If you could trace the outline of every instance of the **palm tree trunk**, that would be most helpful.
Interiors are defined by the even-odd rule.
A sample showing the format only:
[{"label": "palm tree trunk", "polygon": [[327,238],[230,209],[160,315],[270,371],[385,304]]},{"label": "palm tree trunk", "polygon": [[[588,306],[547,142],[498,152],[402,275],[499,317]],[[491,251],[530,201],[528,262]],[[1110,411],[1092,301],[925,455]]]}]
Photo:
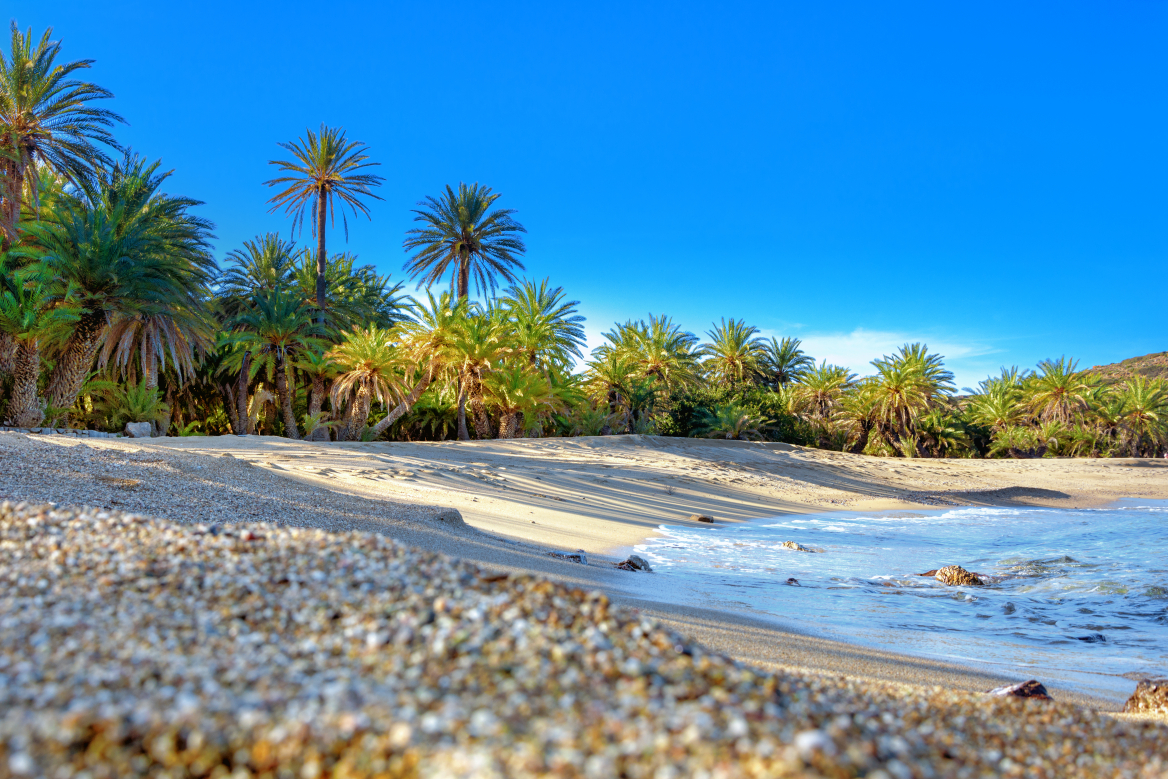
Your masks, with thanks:
[{"label": "palm tree trunk", "polygon": [[[312,385],[309,396],[308,409],[309,417],[321,413],[326,390],[324,376],[314,375],[312,381]],[[306,440],[315,441],[329,441],[329,429],[322,424],[312,431]]]},{"label": "palm tree trunk", "polygon": [[499,439],[513,439],[518,437],[522,431],[524,419],[523,411],[505,412],[500,421]]},{"label": "palm tree trunk", "polygon": [[361,434],[365,427],[369,416],[372,398],[368,388],[362,385],[357,392],[351,406],[352,414],[345,429],[345,440],[355,441],[360,440]]},{"label": "palm tree trunk", "polygon": [[17,151],[17,159],[13,159],[7,168],[12,186],[11,190],[5,194],[6,200],[7,212],[4,216],[5,223],[0,243],[0,249],[7,252],[17,237],[17,227],[20,222],[25,168],[19,151]]},{"label": "palm tree trunk", "polygon": [[237,435],[250,434],[254,432],[248,407],[248,390],[251,353],[246,351],[241,361],[241,366],[236,386],[237,412],[241,424],[237,431]]},{"label": "palm tree trunk", "polygon": [[49,405],[55,408],[67,409],[73,406],[88,374],[107,328],[108,321],[105,311],[87,311],[80,318],[66,343],[56,367],[51,375],[47,391]]},{"label": "palm tree trunk", "polygon": [[9,375],[13,374],[15,369],[17,345],[15,338],[11,334],[4,332],[0,332],[0,380]]},{"label": "palm tree trunk", "polygon": [[18,342],[13,374],[15,379],[9,409],[12,422],[16,427],[34,427],[40,424],[44,415],[37,397],[37,384],[40,369],[39,346],[36,340]]},{"label": "palm tree trunk", "polygon": [[484,401],[481,377],[477,369],[468,372],[468,387],[469,403],[473,418],[475,430],[481,440],[488,440],[495,437],[486,410],[486,406]]},{"label": "palm tree trunk", "polygon": [[458,295],[460,301],[469,299],[469,285],[470,257],[467,255],[460,258],[459,270]]},{"label": "palm tree trunk", "polygon": [[317,257],[316,302],[323,315],[326,304],[326,241],[325,236],[328,202],[322,193],[318,192],[317,205]]},{"label": "palm tree trunk", "polygon": [[409,411],[433,381],[434,375],[433,370],[428,370],[421,379],[406,398],[405,398],[381,420],[373,428],[374,436],[380,436],[395,422]]},{"label": "palm tree trunk", "polygon": [[224,407],[228,416],[232,432],[238,434],[243,428],[240,423],[239,409],[232,386],[229,383],[221,385],[221,390],[224,397]]},{"label": "palm tree trunk", "polygon": [[458,411],[457,415],[458,433],[458,437],[460,441],[466,441],[470,440],[466,419],[466,383],[460,375],[458,389]]},{"label": "palm tree trunk", "polygon": [[300,436],[294,414],[293,399],[294,387],[290,387],[284,358],[278,357],[275,376],[285,429],[285,436],[298,441]]}]

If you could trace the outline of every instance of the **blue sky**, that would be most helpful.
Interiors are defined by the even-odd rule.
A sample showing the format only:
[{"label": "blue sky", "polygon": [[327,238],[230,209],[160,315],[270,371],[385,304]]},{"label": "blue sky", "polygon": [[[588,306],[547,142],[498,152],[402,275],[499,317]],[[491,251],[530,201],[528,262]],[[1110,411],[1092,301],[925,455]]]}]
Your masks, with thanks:
[{"label": "blue sky", "polygon": [[401,279],[402,242],[416,200],[462,180],[490,185],[528,228],[527,275],[550,278],[581,302],[593,346],[613,321],[665,312],[699,335],[721,316],[745,318],[769,334],[800,336],[812,354],[856,369],[907,340],[923,340],[943,355],[964,386],[999,368],[1069,354],[1089,366],[1168,348],[1164,300],[1168,269],[1168,3],[741,3],[726,7],[680,3],[139,3],[8,0],[3,10],[23,27],[54,27],[69,59],[97,59],[88,76],[117,94],[109,106],[130,120],[118,136],[175,172],[170,190],[202,199],[217,228],[219,257],[254,235],[291,226],[264,206],[277,144],[325,121],[368,143],[386,181],[370,221],[350,219],[348,246],[339,227],[329,235],[330,250],[348,249]]}]

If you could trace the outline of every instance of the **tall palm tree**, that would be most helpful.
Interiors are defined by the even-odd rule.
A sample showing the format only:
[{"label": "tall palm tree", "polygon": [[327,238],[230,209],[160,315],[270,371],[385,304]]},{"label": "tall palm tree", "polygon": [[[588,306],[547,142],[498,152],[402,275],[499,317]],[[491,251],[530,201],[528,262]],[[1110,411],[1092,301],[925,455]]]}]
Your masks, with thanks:
[{"label": "tall palm tree", "polygon": [[206,312],[183,307],[169,307],[149,306],[136,313],[115,315],[98,357],[98,367],[102,368],[111,361],[125,375],[137,354],[141,371],[141,380],[149,391],[157,389],[160,368],[166,370],[168,353],[180,380],[194,375],[196,357],[205,354],[214,348],[214,341]]},{"label": "tall palm tree", "polygon": [[553,366],[568,366],[581,357],[585,343],[584,318],[576,313],[577,301],[564,301],[565,293],[561,287],[551,288],[548,278],[540,282],[526,280],[507,289],[499,303],[514,330],[510,339],[515,349],[522,354],[529,364],[547,369]]},{"label": "tall palm tree", "polygon": [[710,342],[702,345],[698,352],[705,357],[703,366],[711,377],[720,385],[729,386],[750,381],[757,375],[764,354],[762,341],[757,336],[758,328],[747,325],[744,321],[731,318],[713,326],[712,330],[707,332]]},{"label": "tall palm tree", "polygon": [[[79,188],[88,187],[97,168],[112,163],[96,143],[121,150],[110,130],[114,124],[125,121],[114,112],[89,105],[91,101],[112,98],[112,92],[72,77],[76,72],[91,67],[93,60],[56,63],[61,50],[59,42],[51,41],[52,29],[47,29],[34,47],[31,27],[22,35],[14,20],[11,25],[11,41],[8,56],[0,52],[0,167],[3,177],[0,199],[0,247],[6,250],[14,240],[31,171],[41,164]],[[38,193],[34,186],[31,190],[34,202]]]},{"label": "tall palm tree", "polygon": [[954,375],[945,369],[940,355],[929,354],[926,344],[904,344],[895,354],[871,362],[877,371],[875,388],[880,419],[896,434],[896,441],[915,440],[914,422],[917,417],[929,409],[936,400],[952,391]]},{"label": "tall palm tree", "polygon": [[490,209],[500,195],[489,188],[460,183],[457,193],[447,184],[444,194],[437,198],[429,196],[419,204],[414,221],[424,225],[409,231],[403,245],[407,252],[416,252],[404,266],[411,280],[420,278],[419,286],[434,284],[449,272],[451,276],[451,288],[460,300],[468,300],[471,278],[478,292],[495,292],[497,275],[514,284],[513,269],[524,270],[520,257],[525,253],[525,246],[519,235],[527,230],[512,217],[514,209]]},{"label": "tall palm tree", "polygon": [[269,201],[272,213],[284,207],[285,213],[293,216],[293,229],[302,228],[307,214],[317,241],[317,273],[315,298],[316,306],[323,310],[327,308],[326,259],[326,225],[331,214],[333,225],[339,205],[347,241],[348,234],[346,210],[372,218],[362,198],[381,199],[370,190],[382,184],[383,177],[360,171],[381,164],[369,161],[366,144],[358,141],[348,141],[344,129],[327,127],[322,123],[319,135],[307,129],[304,138],[277,145],[294,155],[292,160],[270,160],[269,164],[277,166],[281,175],[268,181],[266,185],[281,188]]},{"label": "tall palm tree", "polygon": [[293,409],[295,388],[292,372],[297,360],[323,346],[319,336],[323,334],[323,327],[313,321],[310,311],[294,292],[277,290],[266,294],[258,294],[253,297],[250,307],[235,317],[233,322],[236,332],[234,340],[240,354],[251,354],[248,370],[252,378],[263,369],[268,382],[274,382],[282,413],[286,436],[295,439],[300,437]]},{"label": "tall palm tree", "polygon": [[[326,296],[329,302],[328,322],[337,332],[373,324],[385,329],[407,318],[406,295],[400,294],[403,286],[400,282],[391,284],[389,275],[379,275],[373,265],[356,265],[357,256],[349,253],[338,253],[329,257],[325,264]],[[319,263],[312,252],[305,250],[292,265],[292,280],[310,305],[315,305],[315,287]]]},{"label": "tall palm tree", "polygon": [[815,366],[815,361],[801,349],[801,340],[793,337],[785,337],[780,340],[773,337],[763,344],[763,368],[768,377],[769,383],[777,388],[799,381],[805,374]]}]

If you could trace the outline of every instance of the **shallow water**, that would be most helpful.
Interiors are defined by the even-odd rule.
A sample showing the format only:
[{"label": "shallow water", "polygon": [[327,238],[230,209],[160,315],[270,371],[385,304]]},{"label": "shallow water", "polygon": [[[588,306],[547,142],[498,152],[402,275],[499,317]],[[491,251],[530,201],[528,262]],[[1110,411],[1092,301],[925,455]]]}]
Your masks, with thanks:
[{"label": "shallow water", "polygon": [[[656,570],[655,590],[684,603],[743,611],[775,618],[792,627],[831,638],[985,667],[1020,679],[1061,680],[1085,692],[1123,700],[1135,686],[1124,674],[1168,673],[1168,501],[1128,502],[1104,509],[965,508],[928,512],[841,513],[789,516],[715,528],[661,527],[661,535],[635,548]],[[932,578],[913,575],[952,564],[992,577],[986,587],[946,587]],[[820,554],[784,550],[779,545],[788,540],[824,551]],[[784,584],[792,576],[800,586]]]}]

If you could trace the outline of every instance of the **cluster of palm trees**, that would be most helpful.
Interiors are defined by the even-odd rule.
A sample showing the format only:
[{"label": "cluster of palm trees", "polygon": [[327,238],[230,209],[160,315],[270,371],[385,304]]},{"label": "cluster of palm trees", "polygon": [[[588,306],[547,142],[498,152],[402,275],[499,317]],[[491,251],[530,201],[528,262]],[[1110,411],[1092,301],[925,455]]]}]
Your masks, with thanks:
[{"label": "cluster of palm trees", "polygon": [[[221,266],[212,255],[212,224],[195,214],[201,202],[163,192],[169,175],[156,163],[119,146],[112,131],[122,118],[93,104],[113,96],[78,77],[90,61],[59,63],[60,44],[13,27],[10,49],[0,61],[0,421],[22,427],[71,425],[118,430],[127,422],[150,421],[158,434],[267,434],[315,440],[491,438],[638,433],[787,441],[863,453],[900,456],[1158,455],[1168,439],[1168,392],[1162,382],[1139,379],[1105,385],[1067,360],[1043,362],[1035,372],[1007,371],[961,397],[939,356],[914,343],[873,363],[874,373],[864,378],[806,355],[797,339],[763,339],[757,329],[737,319],[721,320],[701,340],[664,315],[616,324],[586,359],[583,318],[559,286],[522,278],[525,229],[489,187],[461,184],[420,202],[404,240],[406,276],[426,289],[417,299],[348,252],[328,252],[325,235],[340,217],[364,215],[381,182],[367,146],[326,125],[281,148],[268,206],[291,217],[292,235],[262,234],[230,251]],[[314,241],[303,247],[293,240],[307,225]]]}]

